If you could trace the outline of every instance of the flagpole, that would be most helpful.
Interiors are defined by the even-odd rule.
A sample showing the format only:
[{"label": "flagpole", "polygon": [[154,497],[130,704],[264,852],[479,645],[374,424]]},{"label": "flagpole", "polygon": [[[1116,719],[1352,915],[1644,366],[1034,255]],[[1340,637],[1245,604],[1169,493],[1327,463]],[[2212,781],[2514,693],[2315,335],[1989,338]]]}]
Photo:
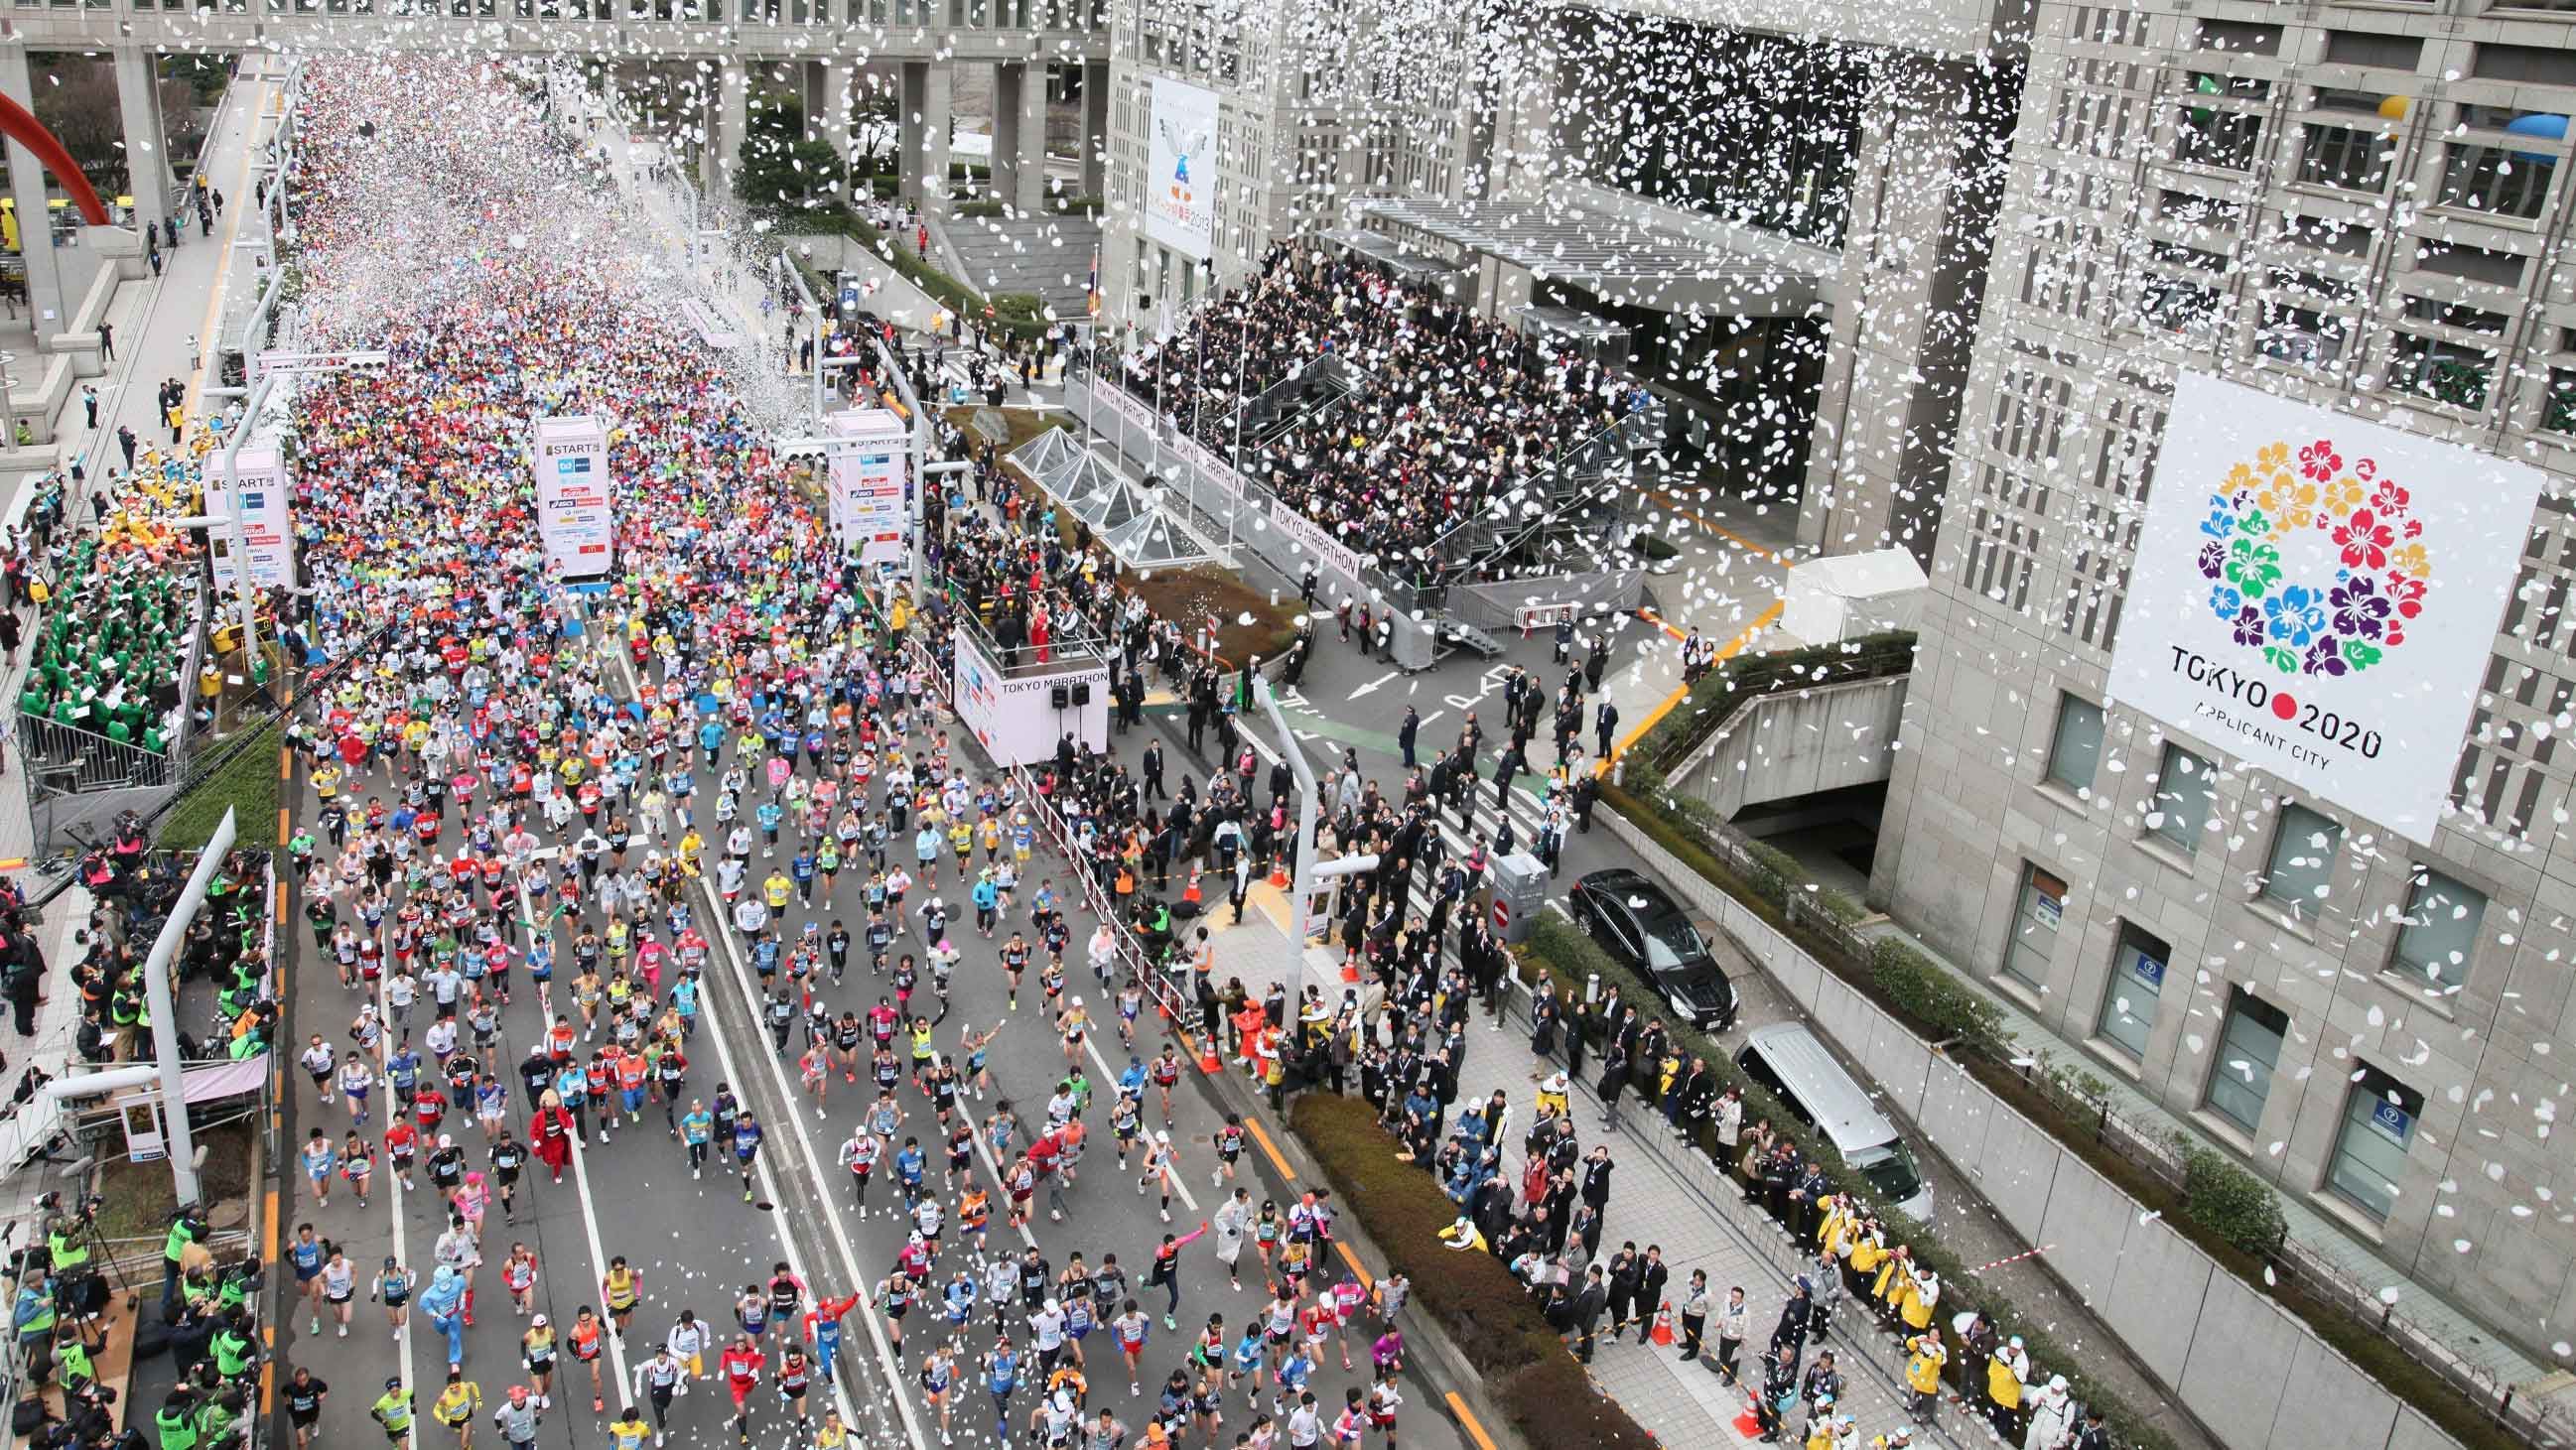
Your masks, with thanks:
[{"label": "flagpole", "polygon": [[[1203,409],[1205,385],[1204,356],[1205,329],[1197,328],[1194,396],[1191,429],[1191,441],[1195,444],[1197,440],[1197,430]],[[1196,528],[1198,469],[1191,465],[1188,498],[1191,528]],[[1203,305],[1202,314],[1209,309]]]},{"label": "flagpole", "polygon": [[1236,522],[1241,510],[1249,501],[1247,495],[1251,480],[1243,465],[1242,455],[1243,445],[1242,434],[1244,415],[1248,408],[1249,395],[1244,392],[1243,385],[1248,379],[1249,339],[1249,319],[1238,332],[1239,351],[1235,385],[1236,438],[1233,453],[1228,460],[1243,486],[1236,493],[1235,502],[1228,515],[1226,545],[1229,561],[1235,548]]}]

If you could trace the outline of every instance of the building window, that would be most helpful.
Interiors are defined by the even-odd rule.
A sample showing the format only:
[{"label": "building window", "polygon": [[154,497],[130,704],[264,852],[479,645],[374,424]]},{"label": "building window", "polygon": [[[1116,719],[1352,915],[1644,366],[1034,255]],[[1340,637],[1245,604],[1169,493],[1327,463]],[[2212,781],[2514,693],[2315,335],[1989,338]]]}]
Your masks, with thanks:
[{"label": "building window", "polygon": [[2204,1101],[2209,1109],[2250,1135],[2258,1132],[2273,1073],[2289,1025],[2286,1013],[2239,988],[2233,989],[2216,1063],[2210,1075]]},{"label": "building window", "polygon": [[2383,188],[2387,172],[2385,141],[2377,132],[2348,127],[2310,124],[2305,126],[2299,177],[2305,183],[2341,189],[2377,192]]},{"label": "building window", "polygon": [[2497,358],[2495,350],[2404,333],[2396,334],[2387,373],[2390,386],[2436,402],[2473,411],[2484,411]]},{"label": "building window", "polygon": [[2348,1095],[2327,1177],[2329,1190],[2377,1220],[2385,1221],[2393,1211],[2406,1165],[2408,1149],[2423,1106],[2423,1096],[2376,1068],[2364,1063]]},{"label": "building window", "polygon": [[2048,779],[2074,791],[2080,797],[2089,799],[2099,764],[2104,732],[2103,707],[2069,693],[2062,693],[2048,767]]},{"label": "building window", "polygon": [[2215,797],[2215,766],[2180,745],[2166,744],[2146,821],[2149,831],[2186,854],[2195,853],[2200,835],[2205,831]]},{"label": "building window", "polygon": [[2499,146],[2460,142],[2446,146],[2444,170],[2437,195],[2437,204],[2499,216],[2536,220],[2546,209],[2556,164],[2555,158],[2537,152],[2512,150]]},{"label": "building window", "polygon": [[2433,869],[2419,865],[2415,869],[2403,920],[2389,970],[2441,990],[2455,989],[2463,982],[2474,951],[2487,900],[2484,894]]},{"label": "building window", "polygon": [[2171,953],[2166,943],[2124,921],[2097,1019],[2096,1034],[2134,1059],[2143,1059],[2157,1016],[2159,998]]},{"label": "building window", "polygon": [[2003,955],[2002,972],[2034,989],[2045,987],[2063,920],[2066,883],[2040,867],[2026,862],[2022,871],[2012,929]]},{"label": "building window", "polygon": [[2261,119],[2255,115],[2203,106],[2186,106],[2181,109],[2174,153],[2176,161],[2239,171],[2250,169],[2258,154],[2261,137]]},{"label": "building window", "polygon": [[2565,434],[2576,434],[2576,371],[2554,367],[2550,372],[2544,404],[2542,427],[2549,431]]},{"label": "building window", "polygon": [[2283,805],[2262,893],[2302,916],[2313,915],[2322,907],[2330,889],[2331,877],[2343,830],[2340,824],[2308,808],[2293,804]]}]

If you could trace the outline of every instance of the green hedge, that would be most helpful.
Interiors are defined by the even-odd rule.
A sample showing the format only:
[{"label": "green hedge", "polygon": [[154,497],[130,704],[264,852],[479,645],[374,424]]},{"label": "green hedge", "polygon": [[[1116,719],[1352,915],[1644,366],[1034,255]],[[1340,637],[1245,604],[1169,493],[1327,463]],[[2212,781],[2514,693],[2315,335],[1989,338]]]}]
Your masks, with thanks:
[{"label": "green hedge", "polygon": [[179,796],[158,826],[155,845],[167,849],[200,849],[210,840],[228,807],[236,812],[237,843],[244,845],[270,845],[279,801],[278,761],[282,740],[279,726],[273,721],[261,727],[252,739],[241,743],[230,758]]},{"label": "green hedge", "polygon": [[[2327,1302],[2265,1271],[2264,1258],[2281,1247],[2287,1232],[2276,1195],[2261,1180],[2218,1153],[2185,1144],[2186,1182],[2180,1193],[2099,1139],[2088,1126],[2098,1098],[2042,1054],[2025,1052],[2004,1031],[1995,1005],[1905,941],[1882,938],[1856,961],[1843,943],[1790,918],[1783,905],[1795,882],[1746,880],[1729,869],[1706,843],[1707,822],[1666,793],[1637,791],[1637,776],[1661,784],[1641,763],[1629,766],[1630,787],[1605,786],[1602,799],[1679,860],[1927,1040],[1941,1042],[1990,1088],[2006,1093],[2033,1121],[2148,1207],[2168,1209],[2167,1222],[2245,1282],[2298,1318],[2372,1377],[2473,1450],[2506,1450],[2519,1443],[2478,1404],[2343,1305]],[[2113,1429],[2134,1446],[2170,1444],[2126,1406],[2094,1389],[2048,1332],[2011,1311],[2008,1299],[1973,1279],[1956,1256],[1923,1231],[1912,1236],[1916,1256],[2001,1322],[2018,1326],[2033,1361],[2067,1374],[2080,1399],[2104,1405]],[[1596,971],[1654,999],[1644,984],[1563,924],[1544,920],[1525,960],[1544,966],[1560,983],[1579,987],[1584,972]],[[1547,958],[1570,936],[1583,964],[1569,974]],[[1745,1117],[1780,1116],[1749,1091]],[[2034,1056],[2044,1064],[2036,1079],[2013,1065]],[[1675,1034],[1697,1053],[1701,1039],[1683,1028]],[[1720,1081],[1734,1081],[1733,1064],[1724,1063]]]},{"label": "green hedge", "polygon": [[[2171,1438],[2083,1372],[2072,1352],[2037,1321],[2016,1311],[2006,1297],[1969,1272],[1971,1265],[1939,1241],[1928,1226],[1880,1204],[1876,1190],[1843,1165],[1829,1143],[1804,1127],[1779,1100],[1744,1076],[1722,1047],[1685,1025],[1668,1024],[1680,1051],[1707,1061],[1717,1082],[1742,1093],[1745,1128],[1765,1118],[1811,1159],[1822,1164],[1837,1193],[1850,1193],[1875,1206],[1893,1241],[1912,1245],[1914,1260],[1933,1269],[1944,1281],[1944,1313],[1969,1305],[1984,1308],[2007,1333],[2020,1333],[2035,1366],[2066,1375],[2078,1400],[2103,1408],[2110,1427],[2123,1444],[2147,1450],[2173,1450]],[[1558,920],[1543,917],[1519,957],[1558,984],[1579,994],[1587,975],[1598,974],[1605,983],[1618,983],[1623,1001],[1658,1001],[1651,984],[1608,955],[1577,928]],[[1711,1122],[1692,1124],[1694,1145],[1714,1160],[1722,1154]]]},{"label": "green hedge", "polygon": [[2259,1182],[2214,1151],[2194,1145],[2178,1134],[2175,1141],[2183,1147],[2186,1169],[2183,1193],[2185,1211],[2193,1221],[2205,1226],[2248,1254],[2267,1256],[2280,1252],[2286,1240],[2286,1223],[2277,1198]]},{"label": "green hedge", "polygon": [[1412,1281],[1414,1301],[1439,1322],[1532,1447],[1578,1446],[1646,1450],[1658,1442],[1618,1404],[1600,1395],[1531,1296],[1491,1253],[1448,1249],[1436,1236],[1458,1213],[1423,1167],[1396,1159],[1399,1143],[1379,1126],[1373,1108],[1363,1099],[1306,1092],[1291,1105],[1290,1125],[1393,1270]]}]

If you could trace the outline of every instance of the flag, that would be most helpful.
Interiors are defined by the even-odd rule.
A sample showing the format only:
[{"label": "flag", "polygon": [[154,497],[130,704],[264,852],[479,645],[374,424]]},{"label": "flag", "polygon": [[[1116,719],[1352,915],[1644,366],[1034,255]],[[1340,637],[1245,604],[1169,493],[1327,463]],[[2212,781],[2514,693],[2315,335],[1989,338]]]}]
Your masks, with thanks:
[{"label": "flag", "polygon": [[1099,248],[1095,246],[1092,257],[1087,289],[1088,308],[1090,315],[1095,317],[1099,314],[1101,306],[1099,287]]}]

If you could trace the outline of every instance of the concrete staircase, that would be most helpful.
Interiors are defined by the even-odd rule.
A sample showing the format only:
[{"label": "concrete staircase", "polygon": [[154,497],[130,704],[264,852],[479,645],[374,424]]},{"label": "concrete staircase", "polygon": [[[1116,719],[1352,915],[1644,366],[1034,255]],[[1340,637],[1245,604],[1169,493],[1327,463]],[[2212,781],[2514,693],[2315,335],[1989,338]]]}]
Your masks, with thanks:
[{"label": "concrete staircase", "polygon": [[962,266],[959,279],[982,293],[1033,293],[1041,297],[1057,318],[1078,319],[1087,316],[1088,281],[1101,229],[1094,218],[1079,215],[1050,215],[1019,219],[946,218],[942,225],[947,248]]}]

